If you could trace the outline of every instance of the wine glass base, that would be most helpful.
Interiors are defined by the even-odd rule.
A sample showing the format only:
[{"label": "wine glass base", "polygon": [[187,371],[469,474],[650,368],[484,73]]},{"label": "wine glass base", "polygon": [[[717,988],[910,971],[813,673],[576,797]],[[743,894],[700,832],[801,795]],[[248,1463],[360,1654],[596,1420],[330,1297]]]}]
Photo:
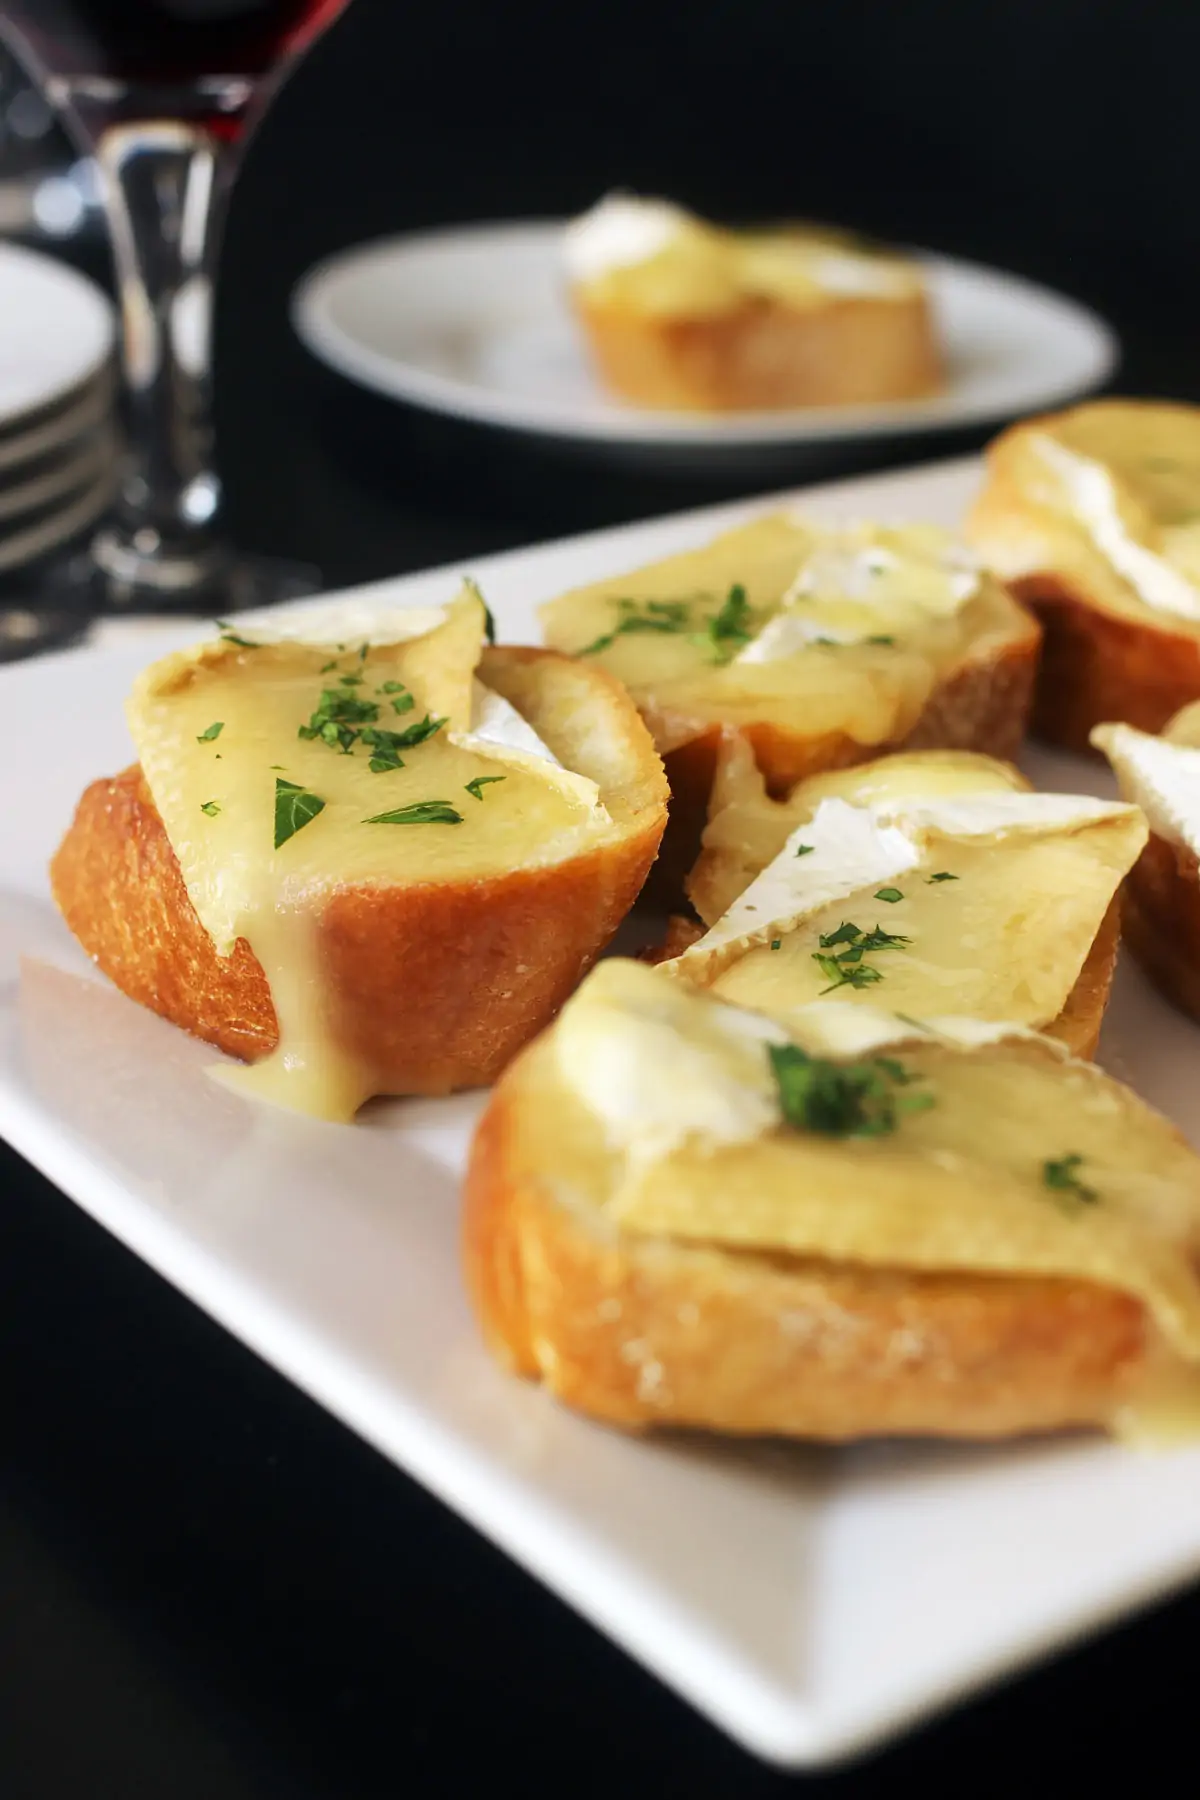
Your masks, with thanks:
[{"label": "wine glass base", "polygon": [[119,580],[102,570],[89,547],[23,578],[12,575],[0,590],[0,663],[66,647],[85,638],[95,624],[122,618],[151,617],[162,621],[216,619],[305,597],[321,590],[320,572],[312,566],[273,558],[230,553],[185,588]]}]

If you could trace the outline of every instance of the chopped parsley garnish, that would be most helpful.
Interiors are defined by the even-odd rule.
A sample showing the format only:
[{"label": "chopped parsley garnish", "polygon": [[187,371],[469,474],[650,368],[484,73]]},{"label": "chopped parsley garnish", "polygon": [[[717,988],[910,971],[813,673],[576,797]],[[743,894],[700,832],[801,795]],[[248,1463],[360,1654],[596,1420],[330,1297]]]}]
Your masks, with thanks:
[{"label": "chopped parsley garnish", "polygon": [[211,818],[219,815],[221,810],[220,805],[215,801],[211,800],[201,804],[200,811]]},{"label": "chopped parsley garnish", "polygon": [[358,654],[360,664],[365,663],[369,653],[370,645],[368,641],[364,641],[359,647]]},{"label": "chopped parsley garnish", "polygon": [[958,876],[946,871],[942,871],[933,874],[927,878],[929,884],[939,883],[959,880]]},{"label": "chopped parsley garnish", "polygon": [[368,817],[363,823],[377,824],[458,824],[463,822],[462,815],[448,802],[440,800],[413,803],[395,810]]},{"label": "chopped parsley garnish", "polygon": [[397,680],[387,680],[378,691],[390,697],[393,711],[400,716],[414,709],[415,703],[414,697],[404,684]]},{"label": "chopped parsley garnish", "polygon": [[428,713],[423,719],[398,732],[374,726],[365,726],[359,734],[363,743],[374,752],[369,763],[373,773],[402,767],[403,763],[399,754],[400,750],[413,747],[433,735],[448,722],[446,718],[434,718]]},{"label": "chopped parsley garnish", "polygon": [[496,630],[494,617],[477,582],[469,576],[463,576],[463,584],[479,602],[483,609],[484,615],[486,641],[490,644],[496,644]]},{"label": "chopped parsley garnish", "polygon": [[876,634],[867,637],[865,641],[868,644],[880,646],[892,646],[895,642],[894,636],[883,634]]},{"label": "chopped parsley garnish", "polygon": [[830,983],[823,994],[845,985],[858,989],[881,982],[884,972],[862,960],[865,955],[882,950],[906,947],[912,941],[907,936],[887,932],[877,924],[867,933],[854,923],[844,921],[833,932],[819,936],[820,950],[813,953],[813,958]]},{"label": "chopped parsley garnish", "polygon": [[750,626],[750,609],[745,589],[741,584],[734,584],[718,612],[709,620],[706,631],[706,639],[720,661],[728,661],[738,648],[750,642],[754,634]]},{"label": "chopped parsley garnish", "polygon": [[778,951],[781,947],[781,939],[777,938],[771,940],[770,945],[771,951]]},{"label": "chopped parsley garnish", "polygon": [[482,801],[482,790],[485,786],[504,781],[507,777],[501,776],[478,776],[465,784],[465,790],[477,800]]},{"label": "chopped parsley garnish", "polygon": [[895,903],[901,901],[904,897],[902,891],[893,886],[877,890],[874,897],[887,903]]},{"label": "chopped parsley garnish", "polygon": [[798,858],[814,852],[815,846],[804,844],[800,844],[795,851],[795,856]]},{"label": "chopped parsley garnish", "polygon": [[1070,1195],[1075,1200],[1091,1203],[1099,1199],[1098,1193],[1079,1179],[1077,1171],[1082,1166],[1084,1159],[1080,1153],[1069,1153],[1058,1159],[1047,1159],[1042,1166],[1042,1180],[1048,1188]]},{"label": "chopped parsley garnish", "polygon": [[[319,703],[307,723],[298,727],[298,736],[304,740],[318,739],[344,754],[351,754],[359,743],[372,752],[370,766],[373,772],[382,772],[404,766],[398,752],[420,743],[440,729],[447,721],[430,715],[398,732],[379,728],[380,702],[357,695],[351,690],[362,683],[363,677],[354,673],[341,675],[339,687],[322,689]],[[392,697],[392,708],[401,715],[413,709],[414,699],[402,682],[387,682],[382,689]]]},{"label": "chopped parsley garnish", "polygon": [[619,599],[614,603],[622,616],[612,630],[602,635],[578,652],[580,656],[594,654],[607,648],[621,635],[651,632],[664,633],[681,633],[690,627],[690,604],[685,601],[648,601],[639,610],[639,604],[631,599]]},{"label": "chopped parsley garnish", "polygon": [[262,647],[261,643],[246,639],[237,634],[227,620],[215,620],[222,640],[238,647],[249,648],[257,648]]},{"label": "chopped parsley garnish", "polygon": [[274,846],[276,850],[323,811],[326,804],[324,800],[302,786],[277,777],[275,788],[275,811]]},{"label": "chopped parsley garnish", "polygon": [[215,741],[220,735],[223,729],[223,722],[214,722],[207,727],[205,731],[197,736],[196,741],[202,743]]},{"label": "chopped parsley garnish", "polygon": [[847,1064],[812,1056],[794,1043],[767,1047],[784,1118],[791,1127],[834,1137],[873,1137],[893,1133],[902,1115],[926,1109],[935,1103],[930,1092],[896,1093],[921,1079],[894,1058],[880,1057]]},{"label": "chopped parsley garnish", "polygon": [[322,666],[318,673],[323,675],[331,671],[335,670],[337,666],[336,659],[332,659]]}]

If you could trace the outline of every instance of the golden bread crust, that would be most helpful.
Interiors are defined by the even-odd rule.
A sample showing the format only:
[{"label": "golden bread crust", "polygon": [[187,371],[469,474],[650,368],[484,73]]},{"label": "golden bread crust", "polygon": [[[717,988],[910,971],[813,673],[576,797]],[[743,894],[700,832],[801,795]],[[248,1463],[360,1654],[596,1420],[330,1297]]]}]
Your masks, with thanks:
[{"label": "golden bread crust", "polygon": [[1200,1023],[1200,865],[1194,852],[1152,833],[1124,886],[1122,906],[1123,935],[1135,959],[1167,1000],[1179,1010]]},{"label": "golden bread crust", "polygon": [[731,312],[712,317],[657,317],[594,299],[578,288],[573,294],[574,308],[605,386],[629,401],[650,408],[699,411],[756,410],[859,404],[915,398],[936,392],[944,377],[930,305],[922,292],[903,298],[831,297],[825,304],[799,309],[765,297],[749,298]]},{"label": "golden bread crust", "polygon": [[[540,691],[558,715],[589,699],[592,732],[599,716],[606,722],[602,787],[623,830],[617,839],[553,866],[512,871],[491,880],[332,890],[321,916],[318,941],[335,1007],[335,1032],[345,1048],[365,1056],[380,1073],[380,1092],[434,1094],[488,1083],[562,1005],[630,909],[653,859],[665,820],[665,781],[650,739],[630,700],[610,677],[547,651],[507,648],[487,651],[481,669],[491,685],[530,700]],[[103,972],[131,998],[232,1055],[254,1062],[275,1048],[279,1032],[267,978],[244,939],[228,958],[219,955],[191,905],[172,847],[138,766],[89,786],[50,868],[54,897],[70,929]]]},{"label": "golden bread crust", "polygon": [[562,1189],[563,1180],[539,1171],[525,1150],[527,1110],[545,1102],[529,1076],[536,1047],[511,1066],[492,1096],[474,1144],[466,1182],[464,1253],[468,1283],[486,1340],[495,1355],[515,1372],[537,1378],[571,1407],[626,1428],[666,1425],[844,1441],[868,1436],[913,1433],[985,1438],[1110,1421],[1142,1374],[1150,1338],[1143,1307],[1131,1297],[1085,1281],[962,1274],[929,1275],[690,1245],[614,1231]]},{"label": "golden bread crust", "polygon": [[969,514],[965,534],[1011,589],[1034,612],[1043,628],[1044,641],[1033,706],[1032,729],[1037,737],[1093,757],[1096,753],[1087,738],[1094,724],[1118,719],[1155,735],[1184,705],[1200,697],[1200,635],[1134,604],[1126,613],[1103,601],[1102,582],[1118,595],[1125,585],[1095,549],[1081,557],[1066,528],[1027,497],[1018,469],[1029,436],[1054,431],[1075,412],[1105,410],[1126,415],[1135,426],[1140,416],[1196,411],[1153,402],[1089,402],[1080,408],[1020,421],[1000,434],[986,449],[987,479]]}]

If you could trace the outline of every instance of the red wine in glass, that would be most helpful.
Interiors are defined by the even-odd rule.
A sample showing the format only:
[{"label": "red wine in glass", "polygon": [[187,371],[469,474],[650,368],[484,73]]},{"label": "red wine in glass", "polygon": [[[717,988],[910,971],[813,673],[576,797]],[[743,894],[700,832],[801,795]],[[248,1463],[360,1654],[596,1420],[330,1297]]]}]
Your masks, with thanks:
[{"label": "red wine in glass", "polygon": [[183,114],[227,136],[236,134],[255,84],[319,33],[343,7],[346,0],[0,0],[0,23],[10,22],[52,93],[91,125],[95,114],[124,119],[162,110]]},{"label": "red wine in glass", "polygon": [[256,112],[294,58],[343,10],[348,0],[0,0],[0,30],[37,79],[69,128],[95,159],[112,237],[122,315],[121,368],[128,441],[114,513],[93,540],[81,575],[68,578],[99,609],[203,611],[216,616],[313,586],[315,571],[299,571],[239,552],[220,530],[220,485],[212,464],[209,324],[219,225],[251,107]]}]

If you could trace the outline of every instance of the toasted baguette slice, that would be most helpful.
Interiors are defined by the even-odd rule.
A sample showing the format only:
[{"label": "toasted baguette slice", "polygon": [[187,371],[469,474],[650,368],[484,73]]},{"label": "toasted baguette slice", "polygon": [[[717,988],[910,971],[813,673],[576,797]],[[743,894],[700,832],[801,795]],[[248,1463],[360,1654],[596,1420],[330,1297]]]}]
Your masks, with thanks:
[{"label": "toasted baguette slice", "polygon": [[1005,431],[987,450],[987,480],[967,520],[966,535],[992,569],[1035,611],[1046,634],[1033,711],[1033,729],[1039,737],[1086,753],[1092,727],[1105,720],[1123,720],[1146,732],[1158,732],[1179,709],[1200,696],[1200,552],[1194,522],[1200,510],[1200,408],[1156,402],[1103,401],[1020,423]]},{"label": "toasted baguette slice", "polygon": [[664,204],[614,196],[568,228],[566,244],[571,298],[602,380],[617,395],[644,407],[690,411],[746,411],[887,402],[928,395],[940,386],[943,371],[921,266],[894,254],[882,254],[829,231],[793,227],[771,232],[729,232],[704,224]]},{"label": "toasted baguette slice", "polygon": [[[1146,1296],[1118,1259],[1092,1258],[1102,1277],[1078,1273],[1092,1253],[1065,1236],[1067,1217],[1087,1239],[1119,1179],[1088,1154],[1078,1164],[1097,1185],[1074,1192],[1076,1159],[1046,1160],[1046,1231],[1067,1243],[1066,1262],[1032,1238],[1011,1258],[1003,1248],[1009,1198],[992,1214],[991,1237],[978,1237],[979,1267],[959,1243],[951,1267],[911,1249],[903,1259],[787,1248],[792,1205],[826,1204],[829,1236],[859,1242],[857,1192],[879,1215],[879,1198],[870,1192],[874,1150],[843,1139],[862,1171],[862,1189],[838,1165],[838,1144],[802,1131],[711,1151],[718,1164],[688,1150],[665,1190],[679,1217],[690,1169],[697,1171],[696,1205],[720,1230],[625,1226],[619,1198],[630,1167],[564,1072],[552,1031],[523,1053],[501,1080],[481,1121],[468,1169],[464,1237],[467,1282],[489,1347],[512,1372],[542,1381],[566,1405],[629,1429],[668,1425],[835,1440],[904,1433],[984,1438],[1086,1425],[1149,1426],[1156,1394],[1195,1390],[1194,1351],[1166,1350]],[[1200,1166],[1178,1134],[1130,1093],[1089,1066],[1059,1062],[1032,1036],[973,1050],[976,1105],[984,1110],[994,1076],[1000,1160],[1026,1128],[1012,1082],[1037,1080],[1051,1124],[1089,1152],[1085,1114],[1103,1113],[1127,1163],[1137,1153],[1186,1192],[1190,1215],[1200,1206]],[[962,1181],[965,1219],[990,1154],[977,1133],[969,1151],[941,1165],[946,1179]],[[917,1179],[882,1235],[905,1245],[904,1217],[920,1232],[939,1203]],[[764,1242],[761,1224],[763,1181],[778,1183],[780,1242]],[[937,1060],[921,1065],[936,1106],[898,1129],[921,1131],[943,1099]],[[833,1184],[826,1200],[812,1191],[824,1170]],[[726,1209],[719,1202],[726,1170],[731,1186]],[[909,1065],[911,1045],[889,1051]],[[739,1217],[747,1202],[758,1221]]]},{"label": "toasted baguette slice", "polygon": [[[1089,797],[1078,797],[1079,816],[1071,817],[1069,797],[1031,797],[1026,815],[1004,824],[1003,808],[1033,788],[1013,765],[965,752],[926,751],[895,755],[801,782],[782,800],[772,800],[744,743],[731,735],[724,745],[701,855],[687,882],[689,896],[712,939],[682,918],[672,922],[660,961],[677,961],[677,972],[735,1003],[775,1012],[812,997],[829,978],[813,966],[821,937],[849,918],[902,934],[900,948],[874,963],[885,978],[882,988],[838,989],[843,1000],[872,1002],[881,992],[896,1011],[921,1013],[963,1007],[964,986],[991,966],[995,978],[966,1008],[1036,1028],[1060,1040],[1077,1057],[1094,1054],[1110,990],[1119,940],[1119,887],[1146,841],[1146,821],[1135,807],[1105,809]],[[922,861],[906,876],[861,867],[839,888],[837,861],[815,855],[818,809],[833,799],[884,825],[910,831]],[[752,901],[725,948],[708,952],[734,908]],[[972,947],[970,966],[959,971],[959,936]],[[762,876],[763,897],[749,892]],[[862,855],[847,838],[846,854]],[[985,811],[972,823],[971,807]]]},{"label": "toasted baguette slice", "polygon": [[[613,934],[641,888],[665,824],[666,787],[659,760],[636,711],[617,683],[599,671],[538,650],[505,647],[485,649],[478,670],[488,687],[511,702],[566,766],[595,780],[616,829],[591,850],[537,867],[516,867],[490,879],[424,879],[412,885],[332,885],[319,917],[319,960],[333,1000],[338,1041],[373,1070],[372,1092],[433,1095],[489,1083],[523,1044],[547,1023]],[[270,984],[246,939],[221,956],[190,901],[176,857],[139,766],[87,789],[51,867],[54,897],[70,929],[100,968],[131,998],[231,1055],[254,1063],[274,1050],[280,1037]]]},{"label": "toasted baguette slice", "polygon": [[1096,728],[1091,741],[1113,764],[1122,793],[1142,807],[1151,824],[1150,838],[1122,888],[1122,932],[1136,960],[1166,999],[1179,1010],[1200,1023],[1200,703],[1193,703],[1172,719],[1158,739],[1123,724],[1107,723]]},{"label": "toasted baguette slice", "polygon": [[[732,530],[705,547],[566,594],[541,609],[545,636],[554,647],[599,663],[624,682],[644,716],[664,760],[671,793],[671,817],[654,884],[661,894],[677,886],[696,858],[724,732],[736,731],[749,743],[772,795],[782,794],[810,775],[855,764],[898,748],[961,748],[1011,759],[1024,737],[1041,635],[1034,618],[996,582],[983,576],[966,600],[923,613],[918,596],[958,578],[953,540],[933,528],[826,528],[790,515],[778,515]],[[832,631],[851,629],[866,635],[843,642],[812,642],[768,660],[745,660],[790,608],[789,594],[815,568],[822,591],[798,607]],[[837,591],[858,581],[858,566],[877,544],[896,560],[897,591],[864,601]]]}]

